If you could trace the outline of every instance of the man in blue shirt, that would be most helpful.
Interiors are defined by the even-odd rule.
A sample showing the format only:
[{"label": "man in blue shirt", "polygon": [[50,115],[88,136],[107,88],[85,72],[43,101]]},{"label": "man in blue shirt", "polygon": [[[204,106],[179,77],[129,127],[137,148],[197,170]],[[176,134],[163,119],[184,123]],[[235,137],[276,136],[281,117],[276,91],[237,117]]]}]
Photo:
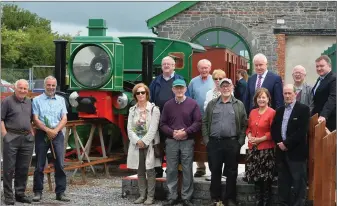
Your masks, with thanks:
[{"label": "man in blue shirt", "polygon": [[[67,122],[67,111],[64,98],[55,94],[57,84],[57,80],[51,76],[47,76],[44,81],[44,85],[45,89],[44,93],[34,98],[32,106],[33,108],[33,118],[34,124],[38,127],[35,136],[35,141],[36,165],[34,175],[34,184],[33,188],[34,196],[33,201],[38,202],[41,200],[43,188],[44,170],[48,148],[49,149],[53,143],[53,146],[56,158],[54,161],[55,175],[55,182],[56,186],[55,190],[56,196],[56,200],[68,202],[71,199],[66,198],[64,193],[66,189],[66,175],[64,171],[64,137],[62,130]],[[45,136],[47,136],[49,140],[45,141]]]},{"label": "man in blue shirt", "polygon": [[[207,92],[215,87],[214,82],[212,78],[212,75],[210,75],[211,67],[211,63],[208,59],[203,59],[198,62],[197,67],[200,74],[200,75],[192,79],[188,87],[188,89],[189,93],[194,100],[196,100],[200,109],[201,114],[203,117],[204,111],[204,103],[206,98],[206,94]],[[200,177],[206,174],[206,170],[205,163],[203,162],[197,162],[197,170],[195,174],[194,173],[194,177]],[[200,141],[198,142],[202,141],[201,133],[200,132],[198,136],[197,134],[197,139]]]}]

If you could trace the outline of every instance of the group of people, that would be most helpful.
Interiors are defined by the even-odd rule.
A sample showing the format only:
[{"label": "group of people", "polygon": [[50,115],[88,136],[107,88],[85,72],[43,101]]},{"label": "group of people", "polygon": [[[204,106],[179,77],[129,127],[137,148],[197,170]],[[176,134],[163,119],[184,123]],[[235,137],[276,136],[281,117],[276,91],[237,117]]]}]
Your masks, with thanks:
[{"label": "group of people", "polygon": [[[197,67],[200,75],[192,79],[188,85],[182,77],[174,72],[175,66],[175,60],[168,56],[162,59],[162,74],[156,77],[149,86],[137,83],[132,92],[137,103],[130,109],[127,128],[130,141],[127,164],[129,168],[138,170],[138,184],[140,196],[134,203],[148,205],[154,203],[155,183],[155,178],[163,175],[161,164],[164,158],[156,156],[154,146],[161,143],[165,146],[166,160],[166,180],[168,188],[168,201],[163,205],[174,205],[179,202],[177,193],[178,183],[178,165],[181,164],[182,176],[181,200],[184,206],[193,205],[191,201],[193,190],[193,166],[194,144],[201,139],[207,150],[209,168],[211,172],[211,181],[210,192],[212,200],[212,205],[237,205],[236,196],[236,184],[238,173],[238,158],[242,147],[248,138],[248,150],[245,177],[249,182],[253,182],[255,186],[257,199],[256,205],[271,205],[271,187],[274,176],[278,175],[278,194],[281,205],[304,206],[306,198],[308,142],[307,137],[310,117],[318,112],[318,122],[326,121],[327,128],[331,131],[336,130],[336,75],[331,70],[331,61],[329,57],[324,55],[315,60],[316,71],[319,76],[315,85],[311,87],[305,82],[306,70],[302,65],[294,66],[292,74],[294,82],[290,84],[284,84],[280,76],[267,69],[268,64],[266,56],[260,53],[253,57],[255,74],[247,79],[247,72],[238,69],[236,84],[226,77],[226,73],[220,69],[215,69],[211,75],[211,61],[204,59],[199,61]],[[204,162],[197,162],[197,169],[194,177],[204,176],[206,168]],[[226,181],[225,195],[222,199],[221,183],[225,176]],[[293,185],[293,198],[290,191]]]},{"label": "group of people", "polygon": [[[127,160],[127,167],[137,170],[140,197],[133,203],[149,205],[154,203],[156,177],[163,176],[162,162],[164,157],[157,154],[155,145],[161,144],[165,146],[166,160],[166,178],[168,189],[168,201],[164,205],[174,205],[178,203],[178,164],[182,167],[182,181],[181,198],[184,206],[192,206],[193,185],[194,177],[205,176],[205,162],[198,162],[196,172],[193,176],[194,146],[196,141],[202,140],[207,149],[209,168],[211,172],[211,180],[210,193],[213,201],[212,205],[236,205],[236,184],[238,173],[238,159],[241,147],[248,141],[247,168],[245,174],[248,181],[254,182],[257,194],[257,205],[270,205],[271,189],[271,182],[274,176],[278,175],[278,194],[281,205],[305,205],[307,160],[308,151],[307,134],[310,116],[318,113],[318,122],[326,121],[327,128],[331,131],[336,130],[336,75],[331,70],[331,59],[324,55],[315,60],[316,71],[319,76],[313,88],[305,83],[306,69],[300,65],[293,67],[293,84],[283,84],[281,77],[267,69],[267,57],[262,54],[256,54],[253,59],[255,74],[247,79],[247,72],[238,69],[236,84],[226,77],[226,73],[220,69],[215,69],[211,75],[211,61],[204,59],[199,61],[197,67],[200,75],[192,79],[188,86],[183,77],[174,72],[175,60],[168,56],[162,59],[162,74],[156,77],[149,86],[142,83],[135,85],[132,91],[136,104],[129,109],[127,131],[130,141]],[[55,153],[54,163],[56,184],[55,191],[57,200],[67,202],[71,200],[65,196],[66,184],[66,175],[64,171],[64,138],[62,130],[67,122],[67,110],[64,98],[56,94],[57,80],[49,75],[44,81],[45,92],[31,100],[27,97],[29,85],[25,79],[16,80],[14,94],[5,98],[1,106],[1,135],[3,139],[3,183],[5,204],[14,205],[15,200],[24,203],[39,202],[42,197],[45,164],[48,150],[52,146]],[[25,195],[29,165],[30,165],[35,143],[36,159],[33,191],[35,196],[31,198]],[[224,200],[221,197],[221,182],[226,176],[226,188]],[[292,185],[295,196],[291,197],[290,192]],[[12,188],[13,176],[15,195]]]},{"label": "group of people", "polygon": [[[39,202],[42,197],[44,178],[44,170],[47,156],[47,152],[52,144],[55,155],[54,163],[55,173],[55,186],[56,200],[67,202],[71,200],[65,196],[66,184],[66,175],[64,171],[64,138],[62,130],[67,122],[67,110],[64,98],[55,94],[56,91],[57,81],[53,76],[47,76],[44,81],[45,92],[31,100],[27,97],[29,86],[28,82],[23,79],[15,81],[15,90],[14,94],[5,98],[1,105],[1,134],[3,141],[3,189],[5,198],[4,203],[7,205],[14,205],[15,201],[24,203]],[[34,182],[33,186],[34,198],[28,197],[25,193],[27,182],[29,167],[31,163],[35,143],[35,149],[36,159],[34,175]],[[12,185],[13,176],[14,178],[14,186],[15,194],[14,196]]]}]

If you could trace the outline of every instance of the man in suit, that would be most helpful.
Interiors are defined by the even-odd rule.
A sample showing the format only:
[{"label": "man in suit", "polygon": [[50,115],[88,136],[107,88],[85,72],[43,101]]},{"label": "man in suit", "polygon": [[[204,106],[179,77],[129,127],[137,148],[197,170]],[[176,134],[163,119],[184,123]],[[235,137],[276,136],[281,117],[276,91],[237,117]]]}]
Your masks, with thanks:
[{"label": "man in suit", "polygon": [[312,111],[312,115],[318,113],[319,117],[318,122],[326,121],[326,127],[331,131],[336,130],[336,74],[331,71],[331,60],[327,55],[323,55],[316,59],[316,71],[319,76],[316,83],[312,89],[313,97],[314,107]]},{"label": "man in suit", "polygon": [[255,94],[256,89],[262,87],[267,88],[271,96],[272,101],[271,106],[274,110],[280,107],[284,104],[282,93],[282,80],[280,76],[273,73],[267,70],[267,59],[265,55],[259,53],[254,56],[253,61],[256,74],[252,75],[248,80],[247,84],[247,88],[245,94],[244,102],[247,114],[249,115],[250,112],[253,108],[253,98]]},{"label": "man in suit", "polygon": [[294,85],[296,90],[296,100],[305,105],[309,106],[310,110],[311,111],[313,107],[313,103],[312,94],[311,89],[312,91],[312,86],[308,85],[305,81],[306,74],[306,70],[302,65],[298,65],[293,68],[292,76],[294,81]]},{"label": "man in suit", "polygon": [[[277,143],[276,150],[276,161],[278,168],[278,193],[280,202],[282,206],[304,206],[305,204],[307,176],[306,177],[307,166],[306,164],[308,149],[306,138],[309,125],[310,113],[309,107],[297,101],[296,100],[296,88],[291,84],[286,84],[283,89],[283,93],[285,105],[277,109],[271,128],[271,133],[273,140]],[[293,191],[294,195],[292,199],[291,190],[291,186],[295,187]]]}]

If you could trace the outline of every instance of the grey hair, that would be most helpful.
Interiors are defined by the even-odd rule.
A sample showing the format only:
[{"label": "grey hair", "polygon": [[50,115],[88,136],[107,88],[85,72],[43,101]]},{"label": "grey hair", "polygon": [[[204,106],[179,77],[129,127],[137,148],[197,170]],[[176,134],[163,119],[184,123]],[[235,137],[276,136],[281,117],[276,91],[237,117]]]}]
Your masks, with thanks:
[{"label": "grey hair", "polygon": [[23,79],[20,79],[16,81],[14,85],[15,88],[17,88],[19,82],[24,82],[28,87],[29,84],[27,80]]},{"label": "grey hair", "polygon": [[294,93],[296,93],[296,89],[294,85],[295,84],[285,84],[283,88],[283,89],[286,88],[292,88]]},{"label": "grey hair", "polygon": [[56,80],[56,87],[57,85],[57,79],[53,76],[50,75],[48,76],[44,79],[44,85],[46,85],[46,81],[50,79],[52,80]]},{"label": "grey hair", "polygon": [[296,68],[301,69],[305,72],[303,73],[306,74],[306,70],[305,67],[304,67],[301,65],[297,65],[293,68],[293,72],[292,70],[293,73]]},{"label": "grey hair", "polygon": [[260,58],[267,64],[268,62],[267,58],[264,54],[260,53],[259,53],[255,55],[253,59],[253,63],[257,60],[255,59],[260,59]]},{"label": "grey hair", "polygon": [[171,56],[167,56],[163,58],[162,61],[162,62],[167,59],[170,60],[175,66],[175,61]]},{"label": "grey hair", "polygon": [[210,68],[212,64],[211,63],[208,59],[203,59],[199,61],[197,65],[198,69],[200,66],[200,64],[204,63],[208,65]]}]

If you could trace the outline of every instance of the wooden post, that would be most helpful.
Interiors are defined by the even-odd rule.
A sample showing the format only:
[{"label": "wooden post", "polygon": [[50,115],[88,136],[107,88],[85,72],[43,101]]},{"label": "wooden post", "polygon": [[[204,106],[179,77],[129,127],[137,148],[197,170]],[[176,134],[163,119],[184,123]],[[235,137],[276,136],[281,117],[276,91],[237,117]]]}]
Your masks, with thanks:
[{"label": "wooden post", "polygon": [[325,130],[326,122],[324,121],[315,126],[315,132],[314,147],[315,151],[314,156],[314,180],[313,184],[314,188],[314,206],[322,206],[322,201],[321,203],[322,197],[322,175],[325,175],[325,173],[322,169],[322,153],[323,155],[322,146],[322,140],[325,135]]},{"label": "wooden post", "polygon": [[336,181],[336,130],[333,132],[324,137],[322,141],[322,166],[321,170],[323,171],[324,175],[322,175],[322,183],[323,185],[321,193],[322,200],[321,201],[321,205],[328,206],[335,206],[335,201]]},{"label": "wooden post", "polygon": [[315,141],[314,143],[315,137],[315,127],[318,123],[318,114],[316,114],[310,118],[309,129],[308,140],[309,152],[308,165],[309,169],[308,174],[308,181],[309,185],[308,198],[309,200],[313,201],[314,197],[314,189],[313,185],[314,173],[314,161],[315,145]]}]

